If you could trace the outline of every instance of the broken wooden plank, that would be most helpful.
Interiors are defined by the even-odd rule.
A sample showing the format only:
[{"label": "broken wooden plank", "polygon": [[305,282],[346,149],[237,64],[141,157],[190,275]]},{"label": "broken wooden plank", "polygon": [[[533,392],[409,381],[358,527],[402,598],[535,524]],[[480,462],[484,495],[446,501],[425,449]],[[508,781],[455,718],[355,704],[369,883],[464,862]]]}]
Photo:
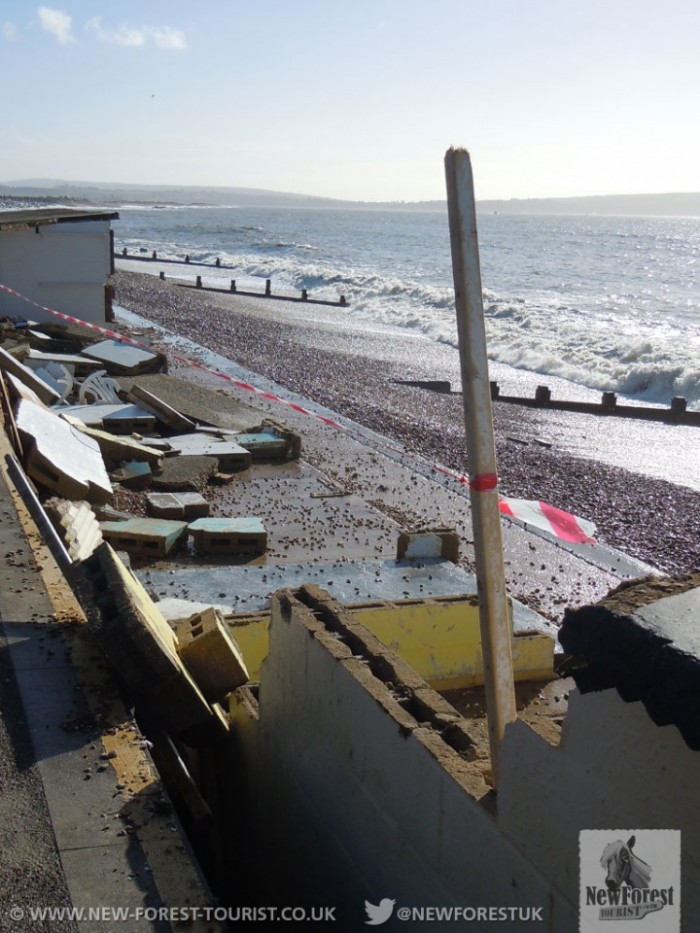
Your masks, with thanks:
[{"label": "broken wooden plank", "polygon": [[116,464],[122,461],[133,460],[143,461],[157,467],[164,455],[164,451],[142,444],[130,437],[124,436],[118,436],[109,432],[86,426],[81,420],[77,419],[65,410],[61,408],[60,416],[82,433],[92,438],[97,442],[104,457]]},{"label": "broken wooden plank", "polygon": [[2,413],[2,419],[14,450],[20,460],[23,456],[23,444],[17,428],[6,382],[6,376],[10,375],[0,372],[0,406]]}]

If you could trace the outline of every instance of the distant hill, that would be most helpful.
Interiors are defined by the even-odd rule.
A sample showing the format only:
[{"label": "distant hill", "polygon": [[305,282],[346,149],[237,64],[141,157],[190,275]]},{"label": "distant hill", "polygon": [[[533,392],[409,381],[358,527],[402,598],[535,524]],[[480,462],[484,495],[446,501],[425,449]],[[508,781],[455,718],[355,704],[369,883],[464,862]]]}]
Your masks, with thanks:
[{"label": "distant hill", "polygon": [[531,214],[583,214],[616,215],[700,216],[700,193],[667,193],[663,194],[609,195],[562,198],[493,200],[479,201],[477,205],[479,212]]},{"label": "distant hill", "polygon": [[[353,201],[243,187],[160,186],[119,183],[71,182],[55,179],[38,178],[0,183],[0,198],[26,198],[83,203],[88,202],[113,205],[126,203],[239,206],[244,207],[362,209],[414,211],[446,211],[446,201]],[[614,195],[535,199],[483,200],[477,202],[477,210],[482,213],[700,216],[700,193],[667,193],[661,194]]]}]

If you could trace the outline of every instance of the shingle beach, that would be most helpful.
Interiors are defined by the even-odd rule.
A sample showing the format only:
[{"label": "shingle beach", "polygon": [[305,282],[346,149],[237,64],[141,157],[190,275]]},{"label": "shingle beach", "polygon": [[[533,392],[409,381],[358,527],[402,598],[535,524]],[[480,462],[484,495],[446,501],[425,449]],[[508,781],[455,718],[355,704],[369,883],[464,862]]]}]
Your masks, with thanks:
[{"label": "shingle beach", "polygon": [[[272,380],[278,384],[405,445],[407,449],[462,473],[468,470],[460,394],[439,394],[395,383],[398,379],[455,379],[455,355],[422,338],[372,331],[349,318],[341,326],[319,311],[317,320],[312,306],[186,289],[149,275],[119,271],[114,276],[117,304]],[[497,403],[493,404],[501,491],[508,497],[543,500],[596,523],[600,540],[671,575],[700,569],[700,492],[688,486],[596,461],[594,442],[588,457],[572,456],[552,442],[552,422],[579,430],[581,418],[592,418],[591,435],[614,431],[609,419],[544,411]],[[679,445],[697,445],[700,433],[696,427],[674,428]],[[630,427],[626,434],[638,448],[644,442],[642,428]]]}]

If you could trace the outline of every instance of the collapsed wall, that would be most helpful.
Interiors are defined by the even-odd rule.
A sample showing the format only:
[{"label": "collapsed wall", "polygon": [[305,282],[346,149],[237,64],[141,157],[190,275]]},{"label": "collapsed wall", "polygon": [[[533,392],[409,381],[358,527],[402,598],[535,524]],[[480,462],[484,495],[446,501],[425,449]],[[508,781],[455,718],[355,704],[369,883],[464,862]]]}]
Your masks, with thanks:
[{"label": "collapsed wall", "polygon": [[[700,912],[700,896],[694,882],[700,862],[700,825],[689,807],[700,777],[700,761],[673,726],[658,729],[640,703],[625,703],[614,689],[572,696],[559,747],[552,747],[521,720],[508,726],[503,744],[498,794],[488,787],[482,756],[469,735],[469,723],[335,601],[317,587],[306,586],[297,591],[282,591],[273,598],[269,654],[262,667],[258,707],[249,691],[231,695],[231,710],[239,776],[244,774],[250,835],[259,845],[256,872],[277,889],[281,903],[335,904],[342,927],[356,930],[365,922],[364,903],[390,898],[405,906],[539,908],[544,922],[537,927],[559,933],[579,929],[579,832],[592,829],[683,829],[683,929],[695,929]],[[491,929],[477,920],[469,928]]]},{"label": "collapsed wall", "polygon": [[364,900],[377,903],[386,896],[408,905],[467,905],[492,904],[524,907],[549,905],[550,884],[501,833],[493,812],[493,798],[464,719],[407,666],[322,590],[308,585],[297,592],[284,591],[273,598],[269,653],[261,672],[259,722],[250,730],[249,713],[234,704],[234,733],[248,720],[248,729],[241,750],[252,773],[248,784],[254,787],[255,831],[264,854],[264,871],[298,902],[302,892],[309,903],[338,905],[338,918],[351,930],[365,922]]}]

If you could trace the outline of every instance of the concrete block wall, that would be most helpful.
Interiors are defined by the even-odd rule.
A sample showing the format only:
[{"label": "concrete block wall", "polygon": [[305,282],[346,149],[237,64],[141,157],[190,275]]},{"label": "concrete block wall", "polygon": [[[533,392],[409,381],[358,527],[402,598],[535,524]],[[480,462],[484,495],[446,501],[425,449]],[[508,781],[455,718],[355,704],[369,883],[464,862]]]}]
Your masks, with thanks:
[{"label": "concrete block wall", "polygon": [[[282,903],[336,904],[341,930],[364,928],[364,900],[396,899],[397,906],[512,906],[541,908],[544,919],[536,928],[558,933],[579,931],[579,832],[584,829],[682,829],[682,930],[698,929],[700,893],[695,881],[700,863],[700,823],[694,818],[700,758],[686,746],[675,727],[655,727],[641,704],[625,704],[613,690],[583,696],[573,692],[559,748],[551,745],[520,720],[506,727],[497,797],[485,784],[483,751],[470,743],[469,726],[401,660],[320,589],[310,586],[273,597],[269,652],[262,669],[256,721],[238,704],[232,713],[238,753],[247,772],[266,877],[274,879]],[[454,929],[454,923],[434,921],[430,929]],[[474,922],[468,928],[489,930],[494,924]],[[384,929],[403,928],[394,916]],[[504,929],[529,928],[530,924],[503,924]]]},{"label": "concrete block wall", "polygon": [[345,929],[359,929],[365,921],[364,900],[396,899],[398,905],[493,906],[540,907],[547,916],[551,909],[551,883],[502,833],[492,812],[493,799],[466,733],[460,737],[461,755],[441,735],[461,729],[453,709],[346,611],[315,587],[304,587],[298,594],[282,593],[273,599],[269,654],[263,665],[260,689],[260,718],[256,732],[256,769],[257,827],[269,853],[279,853],[280,864],[270,867],[270,877],[285,877],[298,902],[301,890],[311,902],[336,904]]}]

